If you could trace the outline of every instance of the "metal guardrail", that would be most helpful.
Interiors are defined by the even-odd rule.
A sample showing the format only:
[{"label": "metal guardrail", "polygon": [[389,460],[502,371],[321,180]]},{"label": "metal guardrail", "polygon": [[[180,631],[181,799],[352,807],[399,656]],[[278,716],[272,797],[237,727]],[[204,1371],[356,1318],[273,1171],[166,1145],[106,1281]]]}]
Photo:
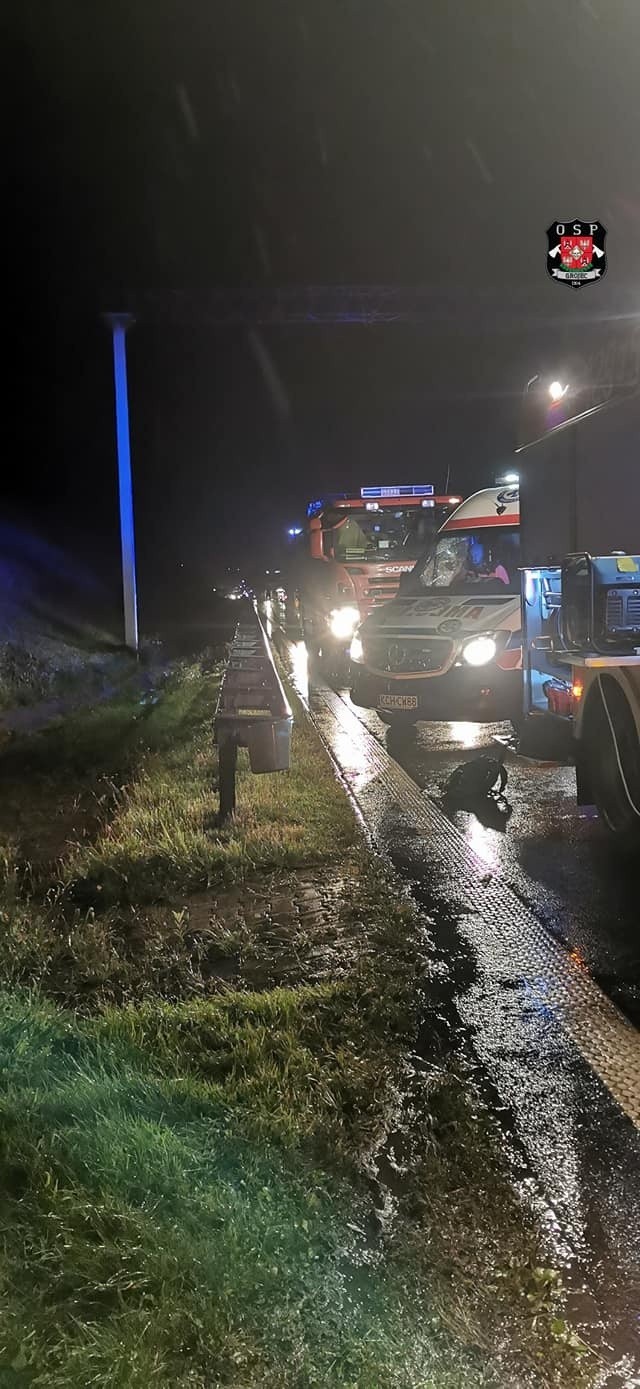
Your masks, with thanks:
[{"label": "metal guardrail", "polygon": [[248,605],[246,613],[241,617],[232,642],[229,660],[221,685],[214,725],[219,761],[220,820],[224,821],[234,812],[236,804],[236,772],[238,747],[247,747],[251,770],[255,774],[271,773],[289,769],[293,715],[275,665],[266,633],[255,608]]}]

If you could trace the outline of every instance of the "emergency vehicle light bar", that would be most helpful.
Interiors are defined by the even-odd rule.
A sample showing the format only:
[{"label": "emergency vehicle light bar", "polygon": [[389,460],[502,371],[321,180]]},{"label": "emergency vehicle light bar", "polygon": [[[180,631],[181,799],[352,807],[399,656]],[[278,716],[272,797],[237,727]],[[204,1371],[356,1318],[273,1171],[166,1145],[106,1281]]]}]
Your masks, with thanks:
[{"label": "emergency vehicle light bar", "polygon": [[362,498],[402,497],[407,496],[416,497],[433,496],[435,490],[432,484],[415,484],[411,485],[376,487],[362,487],[360,493]]},{"label": "emergency vehicle light bar", "polygon": [[313,517],[323,510],[323,508],[332,503],[342,500],[346,500],[349,495],[345,493],[339,494],[329,494],[323,498],[310,502],[307,507],[307,517]]}]

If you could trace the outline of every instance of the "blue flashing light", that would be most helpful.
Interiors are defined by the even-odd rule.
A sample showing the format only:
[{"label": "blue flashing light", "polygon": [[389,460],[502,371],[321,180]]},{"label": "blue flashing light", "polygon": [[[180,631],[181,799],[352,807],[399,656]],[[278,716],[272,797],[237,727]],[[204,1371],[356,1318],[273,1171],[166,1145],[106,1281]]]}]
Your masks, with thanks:
[{"label": "blue flashing light", "polygon": [[433,496],[435,491],[434,486],[430,484],[414,484],[410,485],[367,487],[361,488],[360,494],[362,498],[377,498],[416,497]]},{"label": "blue flashing light", "polygon": [[287,533],[290,537],[294,538],[299,536],[302,534],[303,528],[300,526],[292,526],[288,528]]},{"label": "blue flashing light", "polygon": [[341,493],[339,494],[328,494],[324,497],[310,502],[307,507],[307,516],[312,517],[318,515],[325,507],[347,499],[347,493]]}]

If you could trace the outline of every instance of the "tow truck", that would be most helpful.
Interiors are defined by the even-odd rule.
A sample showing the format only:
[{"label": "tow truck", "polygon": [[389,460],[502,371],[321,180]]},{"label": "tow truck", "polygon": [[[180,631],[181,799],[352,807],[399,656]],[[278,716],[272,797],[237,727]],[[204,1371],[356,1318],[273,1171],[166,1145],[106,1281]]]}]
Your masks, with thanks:
[{"label": "tow truck", "polygon": [[595,805],[605,826],[622,841],[640,844],[640,554],[640,521],[638,467],[640,436],[640,394],[593,407],[518,450],[521,490],[523,693],[524,737],[533,736],[534,751],[540,757],[557,755],[559,739],[569,751],[576,766],[577,801],[581,805]]},{"label": "tow truck", "polygon": [[302,633],[309,655],[342,672],[347,669],[349,644],[356,628],[368,614],[392,600],[403,576],[412,570],[418,555],[425,549],[445,518],[461,501],[461,497],[437,495],[433,484],[421,484],[362,487],[358,495],[334,494],[310,502],[307,508],[307,524],[300,538],[296,577],[297,599]]}]

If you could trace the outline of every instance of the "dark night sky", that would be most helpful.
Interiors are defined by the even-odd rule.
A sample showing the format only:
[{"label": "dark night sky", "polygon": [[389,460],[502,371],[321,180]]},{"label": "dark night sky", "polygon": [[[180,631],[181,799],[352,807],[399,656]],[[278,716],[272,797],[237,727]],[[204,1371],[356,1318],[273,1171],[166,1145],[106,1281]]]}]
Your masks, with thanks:
[{"label": "dark night sky", "polygon": [[[10,242],[9,296],[16,295],[12,451],[2,473],[5,497],[53,535],[107,566],[116,549],[115,473],[109,343],[96,311],[119,304],[124,288],[360,284],[434,285],[453,296],[448,324],[261,328],[258,345],[279,385],[266,382],[245,328],[135,328],[129,339],[134,466],[143,591],[173,572],[181,558],[205,577],[238,540],[250,547],[259,533],[275,539],[311,493],[373,481],[443,480],[449,465],[454,486],[483,485],[512,444],[518,394],[526,378],[559,351],[564,310],[604,310],[622,290],[638,290],[640,6],[633,0],[261,0],[23,0],[4,9],[5,171]],[[547,279],[544,262],[547,224],[563,216],[602,219],[609,230],[607,281],[576,296]],[[528,291],[531,309],[510,335],[490,333],[491,312]]]}]

